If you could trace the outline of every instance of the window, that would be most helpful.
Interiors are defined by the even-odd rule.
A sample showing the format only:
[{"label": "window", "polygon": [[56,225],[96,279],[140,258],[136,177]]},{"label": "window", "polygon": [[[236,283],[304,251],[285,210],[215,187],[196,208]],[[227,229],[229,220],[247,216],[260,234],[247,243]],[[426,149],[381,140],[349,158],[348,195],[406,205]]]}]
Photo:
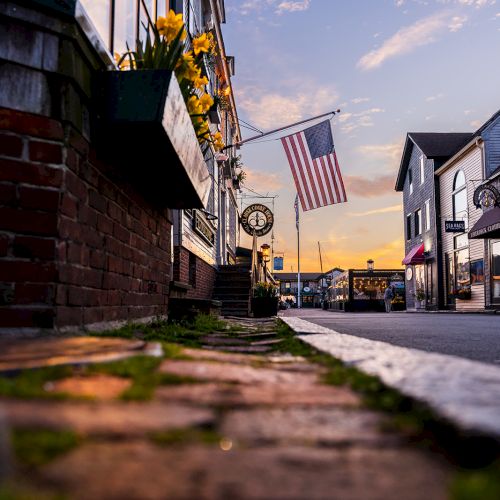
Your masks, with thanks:
[{"label": "window", "polygon": [[421,221],[421,210],[419,209],[415,211],[415,236],[416,236],[421,234],[422,226]]},{"label": "window", "polygon": [[484,263],[483,259],[479,259],[471,262],[470,263],[471,285],[478,285],[484,283]]},{"label": "window", "polygon": [[460,169],[455,176],[453,187],[452,202],[453,200],[453,220],[464,220],[466,228],[467,230],[468,224],[468,215],[467,198],[466,181],[464,173]]},{"label": "window", "polygon": [[425,229],[426,231],[430,230],[430,199],[425,201]]},{"label": "window", "polygon": [[491,244],[491,286],[492,302],[496,304],[500,303],[500,241],[493,241]]},{"label": "window", "polygon": [[420,184],[423,184],[425,179],[425,159],[424,155],[421,155],[420,160]]},{"label": "window", "polygon": [[411,214],[408,214],[406,220],[406,239],[409,240],[412,238],[411,225]]},{"label": "window", "polygon": [[413,181],[412,170],[411,167],[408,171],[408,175],[409,189],[409,194],[412,194],[413,192]]}]

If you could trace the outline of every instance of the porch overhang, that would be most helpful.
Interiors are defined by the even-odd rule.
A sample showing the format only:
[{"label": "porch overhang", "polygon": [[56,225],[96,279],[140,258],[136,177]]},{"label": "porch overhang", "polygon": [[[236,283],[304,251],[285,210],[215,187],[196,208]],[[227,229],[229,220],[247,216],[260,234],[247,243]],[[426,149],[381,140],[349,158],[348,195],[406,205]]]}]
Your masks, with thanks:
[{"label": "porch overhang", "polygon": [[415,246],[410,250],[402,261],[402,265],[407,265],[424,264],[424,244],[422,244]]},{"label": "porch overhang", "polygon": [[494,208],[482,214],[482,215],[470,231],[468,235],[469,239],[479,239],[500,238],[500,207],[494,207]]}]

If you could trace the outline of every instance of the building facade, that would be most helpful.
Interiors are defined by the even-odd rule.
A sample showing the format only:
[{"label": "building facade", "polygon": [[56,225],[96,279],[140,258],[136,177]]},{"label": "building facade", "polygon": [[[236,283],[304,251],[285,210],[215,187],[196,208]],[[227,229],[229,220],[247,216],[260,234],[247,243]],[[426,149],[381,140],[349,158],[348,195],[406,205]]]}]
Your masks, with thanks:
[{"label": "building facade", "polygon": [[241,139],[235,103],[231,90],[231,78],[234,73],[234,59],[226,54],[221,31],[221,24],[225,23],[224,1],[185,0],[172,6],[183,15],[188,29],[188,37],[193,38],[198,34],[207,31],[214,33],[217,44],[217,56],[211,60],[207,60],[205,71],[209,80],[208,87],[211,94],[220,99],[223,95],[224,105],[218,107],[217,111],[210,114],[210,127],[212,132],[221,131],[225,145],[231,146],[218,153],[212,148],[207,148],[204,155],[210,179],[210,190],[207,205],[201,210],[186,209],[173,211],[173,270],[172,297],[195,303],[212,299],[218,266],[230,264],[235,264],[239,227],[239,213],[236,198],[236,190],[233,182],[236,157],[236,143]]},{"label": "building facade", "polygon": [[[104,80],[116,67],[114,53],[122,53],[146,35],[141,24],[165,14],[170,6],[182,12],[191,35],[201,29],[194,19],[201,14],[202,28],[211,30],[219,47],[219,60],[205,69],[211,78],[206,90],[214,95],[224,89],[227,116],[217,108],[209,126],[222,132],[227,145],[239,134],[232,93],[228,90],[232,61],[225,53],[219,27],[224,18],[223,1],[194,2],[83,0],[43,0],[9,1],[0,4],[0,21],[3,38],[0,48],[0,281],[0,327],[5,331],[34,334],[44,331],[106,328],[131,320],[144,320],[167,315],[174,270],[196,276],[199,293],[209,296],[216,258],[227,259],[226,248],[235,242],[236,213],[228,201],[234,193],[222,201],[217,196],[227,189],[218,184],[221,169],[213,151],[200,147],[176,79],[169,80],[167,101],[178,113],[166,115],[150,134],[132,121],[110,128]],[[173,251],[175,215],[180,208],[191,214],[190,230],[208,245],[210,257],[199,259],[201,245],[193,239],[193,258],[182,254],[185,244]],[[141,88],[130,107],[135,112],[141,112],[149,94]],[[233,151],[219,161],[229,162]],[[216,215],[216,228],[210,218]],[[232,214],[232,221],[224,213]]]},{"label": "building facade", "polygon": [[442,282],[443,277],[440,248],[440,220],[439,206],[436,202],[439,198],[438,186],[436,182],[434,172],[470,139],[471,134],[463,133],[408,133],[406,139],[395,190],[403,193],[404,226],[405,230],[405,255],[404,259],[406,283],[406,309],[414,309],[420,306],[422,297],[426,309],[435,310],[443,307],[444,301]]}]

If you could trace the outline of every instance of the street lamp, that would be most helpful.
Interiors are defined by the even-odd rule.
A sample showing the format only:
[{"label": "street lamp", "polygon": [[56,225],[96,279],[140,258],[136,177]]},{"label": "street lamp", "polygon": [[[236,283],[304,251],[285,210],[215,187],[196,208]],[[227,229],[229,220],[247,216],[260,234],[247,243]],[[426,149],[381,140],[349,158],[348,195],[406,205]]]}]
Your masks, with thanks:
[{"label": "street lamp", "polygon": [[262,244],[261,247],[262,259],[264,263],[264,281],[267,282],[267,263],[270,262],[270,245],[266,244]]}]

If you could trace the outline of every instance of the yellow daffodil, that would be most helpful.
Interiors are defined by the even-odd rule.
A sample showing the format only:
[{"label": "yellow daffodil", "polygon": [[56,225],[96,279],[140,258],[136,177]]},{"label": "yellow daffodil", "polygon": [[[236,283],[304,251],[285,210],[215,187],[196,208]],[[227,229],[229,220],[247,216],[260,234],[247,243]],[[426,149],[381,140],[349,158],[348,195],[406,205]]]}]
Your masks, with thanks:
[{"label": "yellow daffodil", "polygon": [[198,77],[193,80],[193,84],[195,88],[200,90],[204,88],[203,87],[209,83],[208,80],[209,79],[205,76],[201,77]]},{"label": "yellow daffodil", "polygon": [[207,38],[207,33],[204,33],[193,39],[193,48],[195,55],[197,55],[201,52],[208,53],[210,49],[210,41],[208,37]]},{"label": "yellow daffodil", "polygon": [[191,96],[190,96],[187,103],[187,107],[190,114],[198,115],[199,114],[203,114],[203,109],[199,99],[197,95],[193,95]]},{"label": "yellow daffodil", "polygon": [[201,77],[201,69],[197,66],[193,56],[192,52],[188,52],[181,55],[176,66],[176,73],[179,79],[183,79],[184,78],[190,81],[193,81]]},{"label": "yellow daffodil", "polygon": [[119,53],[114,52],[114,58],[115,62],[120,70],[129,70],[130,68],[130,58],[128,57],[123,58],[121,61],[122,57]]},{"label": "yellow daffodil", "polygon": [[212,32],[208,32],[207,34],[207,38],[209,42],[209,52],[214,55],[216,55],[216,44],[213,33]]},{"label": "yellow daffodil", "polygon": [[221,132],[217,131],[212,135],[213,145],[215,150],[218,151],[222,150],[224,148],[225,144],[223,140]]},{"label": "yellow daffodil", "polygon": [[208,94],[204,94],[200,97],[199,101],[203,111],[205,113],[213,106],[214,102],[212,97]]},{"label": "yellow daffodil", "polygon": [[186,32],[184,28],[184,24],[182,14],[177,14],[172,10],[170,10],[165,18],[160,16],[157,20],[156,26],[160,34],[164,36],[168,43],[175,39],[178,34],[182,30],[181,40],[184,40],[186,36]]}]

